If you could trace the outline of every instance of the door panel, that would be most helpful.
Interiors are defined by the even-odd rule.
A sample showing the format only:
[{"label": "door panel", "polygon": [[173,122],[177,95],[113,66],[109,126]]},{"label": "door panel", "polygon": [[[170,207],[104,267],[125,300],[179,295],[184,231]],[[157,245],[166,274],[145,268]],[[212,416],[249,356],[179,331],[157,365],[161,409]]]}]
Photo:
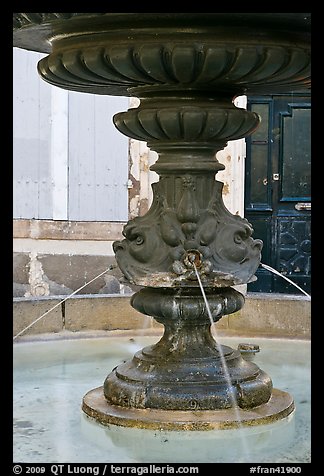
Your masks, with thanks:
[{"label": "door panel", "polygon": [[310,200],[311,191],[310,162],[310,127],[311,123],[310,118],[310,107],[293,107],[291,110],[291,115],[282,114],[281,120],[282,140],[282,145],[280,149],[280,157],[282,178],[281,185],[281,196],[280,201]]},{"label": "door panel", "polygon": [[[286,275],[308,293],[310,290],[311,262],[311,228],[310,217],[306,217],[302,218],[292,217],[283,218],[279,217],[278,220],[277,234],[278,252],[276,258],[277,263],[275,268],[283,274]],[[276,280],[274,292],[290,292],[290,284],[279,278],[282,283]]]},{"label": "door panel", "polygon": [[[311,123],[311,110],[310,97],[298,95],[292,96],[277,96],[253,98],[248,101],[248,109],[260,113],[263,125],[261,132],[253,134],[247,141],[246,175],[245,188],[245,215],[254,228],[253,237],[263,239],[262,263],[269,265],[288,277],[306,291],[310,292],[311,270],[311,177],[310,173],[311,155],[310,135]],[[260,267],[256,273],[258,280],[248,285],[248,290],[255,292],[277,292],[301,294],[295,287],[282,278],[271,273]]]},{"label": "door panel", "polygon": [[245,204],[246,212],[254,214],[254,212],[264,210],[271,210],[271,198],[270,177],[271,172],[269,159],[271,152],[271,143],[269,123],[271,119],[271,104],[269,99],[265,100],[260,99],[251,104],[248,103],[250,110],[259,114],[262,118],[260,126],[254,134],[247,140],[247,151],[245,187],[246,192],[245,197]]}]

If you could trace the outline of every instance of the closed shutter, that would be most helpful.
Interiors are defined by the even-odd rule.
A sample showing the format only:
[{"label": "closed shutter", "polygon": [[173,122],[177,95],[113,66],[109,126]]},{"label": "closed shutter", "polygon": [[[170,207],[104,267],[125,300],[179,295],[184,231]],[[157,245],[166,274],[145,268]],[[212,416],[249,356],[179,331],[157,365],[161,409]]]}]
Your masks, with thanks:
[{"label": "closed shutter", "polygon": [[115,128],[112,121],[113,114],[128,109],[128,98],[122,97],[101,96],[67,91],[52,86],[40,79],[37,73],[37,62],[46,55],[14,48],[13,77],[13,177],[14,181],[13,196],[13,205],[14,218],[67,220],[76,221],[127,221],[128,217],[128,138],[119,133]]}]

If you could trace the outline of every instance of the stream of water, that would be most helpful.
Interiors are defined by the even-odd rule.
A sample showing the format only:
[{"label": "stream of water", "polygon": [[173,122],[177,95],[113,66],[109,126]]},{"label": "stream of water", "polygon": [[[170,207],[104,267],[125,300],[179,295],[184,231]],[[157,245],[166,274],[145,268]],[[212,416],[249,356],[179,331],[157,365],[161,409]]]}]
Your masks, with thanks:
[{"label": "stream of water", "polygon": [[216,329],[210,308],[200,277],[199,273],[196,266],[194,262],[192,262],[202,294],[214,334],[217,347],[221,361],[221,363],[224,374],[228,388],[228,391],[238,424],[238,430],[240,433],[242,447],[244,455],[244,459],[249,458],[249,451],[244,433],[243,432],[243,427],[239,409],[236,398],[235,391],[228,369],[222,346],[218,341],[218,338]]},{"label": "stream of water", "polygon": [[[219,352],[222,367],[228,388],[229,394],[235,413],[239,426],[238,430],[241,432],[241,437],[242,447],[244,454],[245,458],[249,456],[249,450],[247,444],[246,439],[243,433],[243,426],[241,420],[239,408],[238,406],[234,388],[230,376],[224,355],[222,347],[218,342],[218,338],[216,328],[214,325],[214,323],[211,312],[202,283],[200,277],[199,273],[195,264],[194,261],[192,263],[194,268],[201,291],[205,304],[215,337],[218,352]],[[275,269],[267,265],[260,263],[260,267],[261,266],[276,275],[280,276],[294,286],[310,299],[312,297],[298,285]]]},{"label": "stream of water", "polygon": [[270,266],[262,263],[260,263],[260,266],[276,275],[280,276],[294,286],[310,299],[311,299],[311,296],[299,286],[294,282],[278,271]]}]

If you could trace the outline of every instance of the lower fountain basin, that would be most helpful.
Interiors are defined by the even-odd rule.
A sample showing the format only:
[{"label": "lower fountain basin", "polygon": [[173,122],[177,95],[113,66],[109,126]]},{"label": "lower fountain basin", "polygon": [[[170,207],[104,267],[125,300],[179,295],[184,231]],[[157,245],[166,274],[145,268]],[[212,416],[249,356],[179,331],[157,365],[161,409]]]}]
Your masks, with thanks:
[{"label": "lower fountain basin", "polygon": [[[275,387],[291,394],[295,402],[295,411],[280,421],[252,427],[203,431],[185,431],[130,428],[111,425],[103,426],[87,417],[81,410],[82,399],[87,391],[102,384],[107,371],[131,357],[135,351],[158,340],[158,336],[142,336],[132,337],[125,335],[93,338],[57,339],[46,341],[21,342],[14,345],[14,437],[13,460],[21,462],[49,462],[53,463],[72,462],[138,463],[153,462],[177,463],[256,462],[289,463],[310,462],[310,341],[283,339],[249,338],[249,342],[259,345],[261,350],[255,357],[255,362],[271,375]],[[221,343],[236,348],[243,339],[239,337],[221,337]]]}]

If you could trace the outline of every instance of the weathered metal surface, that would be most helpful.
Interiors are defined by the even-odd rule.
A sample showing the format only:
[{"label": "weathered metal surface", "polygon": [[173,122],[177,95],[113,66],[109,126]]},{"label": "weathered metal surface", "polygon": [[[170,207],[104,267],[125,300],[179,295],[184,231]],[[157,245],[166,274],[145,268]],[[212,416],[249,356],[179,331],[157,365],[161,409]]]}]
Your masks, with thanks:
[{"label": "weathered metal surface", "polygon": [[241,93],[245,91],[271,93],[284,87],[290,89],[299,84],[309,87],[310,67],[309,40],[310,36],[310,13],[213,13],[187,14],[111,13],[97,13],[75,14],[70,13],[44,14],[16,13],[14,17],[14,46],[53,54],[40,62],[39,71],[44,79],[63,88],[99,94],[128,95],[130,86],[150,84],[171,84],[177,86],[201,87],[220,91],[223,87],[227,90],[235,84],[237,92]]},{"label": "weathered metal surface", "polygon": [[213,411],[205,411],[194,410],[186,411],[172,410],[128,408],[109,404],[106,400],[103,393],[103,386],[89,391],[83,398],[82,407],[83,411],[90,417],[105,425],[115,425],[160,430],[172,430],[193,431],[224,430],[232,428],[239,428],[265,424],[274,422],[287,417],[292,414],[295,408],[292,398],[288,393],[274,388],[270,400],[266,403],[248,411],[240,409],[235,410],[231,408],[229,409]]},{"label": "weathered metal surface", "polygon": [[244,359],[249,360],[253,360],[256,353],[260,352],[260,348],[259,345],[255,344],[244,343],[240,343],[237,348],[239,352],[240,352]]},{"label": "weathered metal surface", "polygon": [[[147,347],[136,353],[132,360],[118,366],[107,378],[104,385],[104,392],[108,403],[133,408],[157,408],[173,410],[212,410],[233,407],[233,398],[228,386],[228,376],[231,379],[235,399],[241,408],[252,408],[267,402],[271,396],[272,384],[270,377],[252,363],[246,362],[241,356],[240,352],[224,346],[219,347],[213,338],[210,331],[211,322],[204,300],[199,289],[165,290],[146,288],[135,294],[131,301],[132,306],[139,311],[152,316],[166,327],[164,335],[156,345]],[[225,314],[230,314],[240,309],[244,303],[244,297],[232,288],[206,289],[212,319],[216,322]],[[228,369],[228,374],[223,367],[222,354]]]},{"label": "weathered metal surface", "polygon": [[260,352],[260,348],[259,345],[246,343],[241,343],[238,345],[238,349],[242,354],[247,353],[255,353]]},{"label": "weathered metal surface", "polygon": [[138,285],[168,287],[197,286],[198,284],[193,265],[187,257],[192,252],[200,255],[198,268],[204,285],[208,287],[223,287],[250,282],[259,265],[262,242],[251,237],[253,230],[247,220],[232,214],[225,208],[222,199],[222,183],[215,181],[212,175],[192,175],[187,172],[181,177],[179,171],[175,176],[169,175],[162,178],[159,183],[153,185],[154,195],[152,207],[146,215],[130,221],[124,228],[123,234],[126,239],[114,243],[114,249],[119,267],[130,282]]},{"label": "weathered metal surface", "polygon": [[199,270],[205,286],[220,287],[250,282],[259,265],[262,242],[251,238],[252,228],[248,222],[237,215],[233,215],[225,208],[222,198],[222,183],[214,180],[215,173],[224,168],[215,158],[215,153],[226,145],[228,140],[242,137],[252,132],[259,124],[259,116],[234,106],[230,96],[212,100],[203,93],[197,94],[191,92],[179,94],[171,89],[161,93],[150,87],[132,89],[133,93],[140,96],[142,100],[138,109],[132,108],[127,112],[114,115],[114,122],[120,131],[134,138],[147,141],[148,145],[159,153],[159,159],[151,168],[161,176],[159,183],[153,185],[153,203],[147,214],[130,221],[124,229],[125,240],[113,244],[119,266],[129,281],[137,285],[169,287],[198,285],[193,266],[187,258],[189,250],[201,255]]}]

